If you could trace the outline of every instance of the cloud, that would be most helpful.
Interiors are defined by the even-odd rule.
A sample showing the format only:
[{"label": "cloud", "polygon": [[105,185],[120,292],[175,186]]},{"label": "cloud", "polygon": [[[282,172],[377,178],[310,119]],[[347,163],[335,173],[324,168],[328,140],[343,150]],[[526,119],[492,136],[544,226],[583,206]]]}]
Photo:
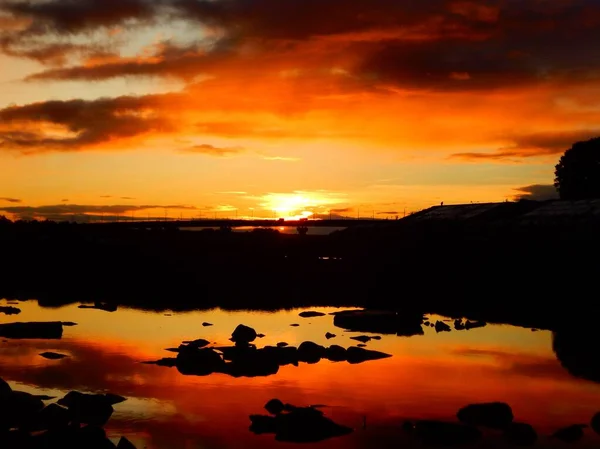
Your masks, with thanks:
[{"label": "cloud", "polygon": [[198,210],[195,206],[185,205],[88,205],[66,204],[61,204],[57,205],[31,206],[12,206],[6,207],[0,206],[0,211],[13,214],[22,219],[46,219],[60,221],[91,216],[94,217],[101,217],[104,215],[110,215],[116,217],[123,214],[133,214],[145,211],[160,210],[194,211]]},{"label": "cloud", "polygon": [[[22,32],[28,35],[71,35],[123,24],[168,23],[178,20],[205,30],[210,37],[195,44],[162,43],[150,56],[116,58],[104,64],[81,64],[59,69],[52,69],[33,76],[35,80],[104,79],[122,76],[165,75],[191,79],[196,75],[237,76],[242,71],[268,78],[268,74],[281,70],[291,73],[308,72],[323,78],[326,71],[338,66],[338,72],[349,76],[335,78],[338,83],[360,80],[353,88],[369,89],[379,85],[448,91],[473,90],[536,84],[543,82],[582,82],[598,78],[600,49],[593,43],[600,39],[600,18],[596,0],[558,1],[549,6],[547,2],[521,2],[513,0],[488,0],[485,5],[472,0],[457,1],[433,0],[419,3],[411,1],[372,0],[367,3],[361,0],[263,0],[256,2],[245,0],[111,0],[108,6],[104,0],[80,0],[76,2],[52,0],[43,2],[25,1],[9,2],[3,9],[17,19],[26,19],[32,21]],[[561,45],[567,39],[570,46]]]},{"label": "cloud", "polygon": [[274,156],[261,156],[261,159],[271,161],[276,161],[293,162],[297,162],[301,160],[301,158],[294,157]]},{"label": "cloud", "polygon": [[527,134],[513,137],[511,145],[499,149],[495,152],[489,153],[476,153],[472,152],[464,153],[454,153],[451,158],[459,159],[469,161],[475,161],[490,160],[494,161],[511,160],[534,157],[558,155],[563,153],[572,146],[575,142],[588,140],[599,135],[600,135],[600,130],[578,130],[574,131]]},{"label": "cloud", "polygon": [[133,200],[137,199],[133,197],[123,196],[124,197],[120,197],[120,199],[125,200]]},{"label": "cloud", "polygon": [[61,202],[69,202],[69,199],[61,199]]},{"label": "cloud", "polygon": [[212,145],[206,144],[199,144],[201,145],[196,145],[185,148],[181,151],[188,153],[192,153],[209,155],[214,156],[229,156],[238,154],[244,151],[244,148],[240,147],[217,147]]},{"label": "cloud", "polygon": [[140,97],[125,96],[116,98],[103,98],[91,101],[81,100],[59,101],[50,101],[21,106],[16,106],[0,109],[0,149],[16,151],[26,154],[47,151],[72,151],[84,149],[107,143],[141,137],[148,134],[164,132],[174,129],[161,112],[161,102],[165,99],[164,95],[149,95]]},{"label": "cloud", "polygon": [[554,185],[541,185],[531,185],[514,189],[518,192],[514,197],[514,200],[524,200],[543,201],[555,199],[558,199],[558,194]]},{"label": "cloud", "polygon": [[0,197],[0,201],[4,202],[13,203],[20,203],[23,201],[20,199],[8,197]]}]

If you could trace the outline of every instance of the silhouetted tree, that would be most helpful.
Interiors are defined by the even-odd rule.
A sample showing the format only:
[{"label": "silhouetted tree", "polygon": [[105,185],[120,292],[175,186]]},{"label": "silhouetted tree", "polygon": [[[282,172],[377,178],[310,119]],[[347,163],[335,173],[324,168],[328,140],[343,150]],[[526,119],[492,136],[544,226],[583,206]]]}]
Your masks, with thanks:
[{"label": "silhouetted tree", "polygon": [[600,198],[600,138],[595,138],[590,140],[575,143],[572,147],[565,152],[556,166],[555,175],[555,186],[562,200],[574,200]]}]

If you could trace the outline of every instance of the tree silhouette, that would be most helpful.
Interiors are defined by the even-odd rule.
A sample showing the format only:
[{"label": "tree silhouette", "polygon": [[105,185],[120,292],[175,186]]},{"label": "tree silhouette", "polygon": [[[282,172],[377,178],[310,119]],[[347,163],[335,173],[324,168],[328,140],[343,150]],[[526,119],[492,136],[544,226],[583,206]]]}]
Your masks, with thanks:
[{"label": "tree silhouette", "polygon": [[562,200],[574,200],[600,198],[600,138],[595,138],[590,140],[575,143],[572,147],[565,152],[556,166],[554,184]]}]

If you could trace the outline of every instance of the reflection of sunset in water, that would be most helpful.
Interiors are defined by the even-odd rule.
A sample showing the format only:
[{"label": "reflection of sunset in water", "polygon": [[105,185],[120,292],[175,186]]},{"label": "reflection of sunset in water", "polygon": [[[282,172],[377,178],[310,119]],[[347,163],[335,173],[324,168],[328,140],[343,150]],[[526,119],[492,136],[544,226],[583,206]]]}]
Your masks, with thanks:
[{"label": "reflection of sunset in water", "polygon": [[[297,405],[327,404],[326,414],[337,422],[357,429],[353,434],[316,445],[331,447],[367,447],[375,439],[397,443],[402,436],[400,429],[403,420],[428,418],[452,420],[459,408],[469,403],[500,400],[511,404],[517,420],[532,423],[541,434],[548,434],[560,426],[589,421],[600,403],[600,386],[573,378],[563,369],[552,352],[550,333],[506,326],[493,326],[465,331],[436,334],[433,329],[425,328],[425,335],[407,338],[385,335],[382,340],[368,342],[368,348],[393,354],[392,358],[353,365],[323,360],[317,364],[281,367],[277,375],[257,378],[234,378],[219,373],[204,377],[184,376],[175,369],[142,364],[138,362],[172,356],[164,348],[178,346],[181,341],[203,337],[219,344],[230,344],[228,338],[237,324],[244,323],[265,334],[265,338],[256,341],[258,347],[284,341],[294,346],[309,340],[324,345],[336,344],[346,347],[356,344],[348,337],[356,335],[333,326],[332,317],[300,318],[297,310],[272,313],[212,311],[164,314],[122,309],[111,313],[68,306],[57,309],[40,309],[34,301],[19,304],[22,311],[18,318],[1,316],[1,322],[45,320],[75,321],[79,326],[65,328],[63,339],[51,341],[16,340],[0,343],[0,376],[21,389],[59,396],[72,389],[91,391],[106,390],[127,396],[129,400],[115,407],[115,413],[107,428],[110,433],[128,435],[142,447],[156,448],[171,447],[263,447],[276,444],[270,436],[255,436],[248,431],[250,414],[262,413],[264,402],[275,397]],[[37,355],[45,351],[57,351],[71,356],[60,361],[48,361]],[[329,331],[338,335],[327,342],[324,334]],[[212,323],[213,327],[201,327],[204,320]],[[334,309],[317,309],[328,313]],[[590,443],[598,438],[589,436]]]}]

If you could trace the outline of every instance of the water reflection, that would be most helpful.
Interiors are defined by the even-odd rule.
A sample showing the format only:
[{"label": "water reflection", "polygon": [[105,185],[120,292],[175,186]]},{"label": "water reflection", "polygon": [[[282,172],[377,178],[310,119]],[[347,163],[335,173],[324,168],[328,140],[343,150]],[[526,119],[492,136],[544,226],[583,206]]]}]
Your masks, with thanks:
[{"label": "water reflection", "polygon": [[[344,448],[382,447],[397,447],[413,444],[401,425],[406,421],[455,419],[457,410],[469,403],[500,401],[510,404],[518,421],[532,424],[540,435],[538,445],[560,444],[548,437],[558,429],[573,424],[588,423],[600,405],[600,387],[595,383],[574,377],[563,367],[552,351],[552,333],[508,326],[491,325],[467,331],[437,333],[433,327],[423,327],[423,335],[408,337],[386,334],[379,340],[367,341],[368,349],[390,354],[390,358],[354,365],[323,360],[318,363],[280,366],[276,376],[237,378],[221,373],[204,376],[183,376],[177,370],[138,363],[161,358],[168,347],[178,348],[181,342],[205,338],[214,347],[231,347],[230,332],[241,322],[265,334],[259,345],[278,347],[277,343],[286,342],[295,348],[307,340],[328,348],[333,343],[346,348],[357,343],[349,337],[379,335],[368,331],[352,332],[333,325],[335,308],[318,308],[326,316],[306,318],[298,317],[300,310],[281,311],[276,313],[211,311],[164,314],[121,308],[115,313],[69,306],[53,309],[42,309],[34,302],[19,303],[19,321],[77,321],[78,326],[65,328],[61,340],[7,340],[0,343],[0,376],[20,390],[60,397],[72,390],[88,392],[113,392],[129,398],[116,409],[107,426],[109,436],[126,436],[140,448],[267,448],[279,445],[272,435],[256,435],[248,431],[249,416],[257,413],[270,398],[281,398],[294,405],[326,404],[325,415],[336,423],[355,430],[351,434],[315,444]],[[597,446],[599,439],[589,430],[580,445]],[[44,351],[69,355],[61,360],[48,360],[38,355]],[[0,316],[0,322],[14,322],[16,317]],[[326,339],[326,333],[338,335],[331,340]],[[211,322],[213,327],[203,327],[202,322]],[[431,323],[443,317],[428,317]],[[300,327],[290,327],[290,323],[300,323]]]}]

